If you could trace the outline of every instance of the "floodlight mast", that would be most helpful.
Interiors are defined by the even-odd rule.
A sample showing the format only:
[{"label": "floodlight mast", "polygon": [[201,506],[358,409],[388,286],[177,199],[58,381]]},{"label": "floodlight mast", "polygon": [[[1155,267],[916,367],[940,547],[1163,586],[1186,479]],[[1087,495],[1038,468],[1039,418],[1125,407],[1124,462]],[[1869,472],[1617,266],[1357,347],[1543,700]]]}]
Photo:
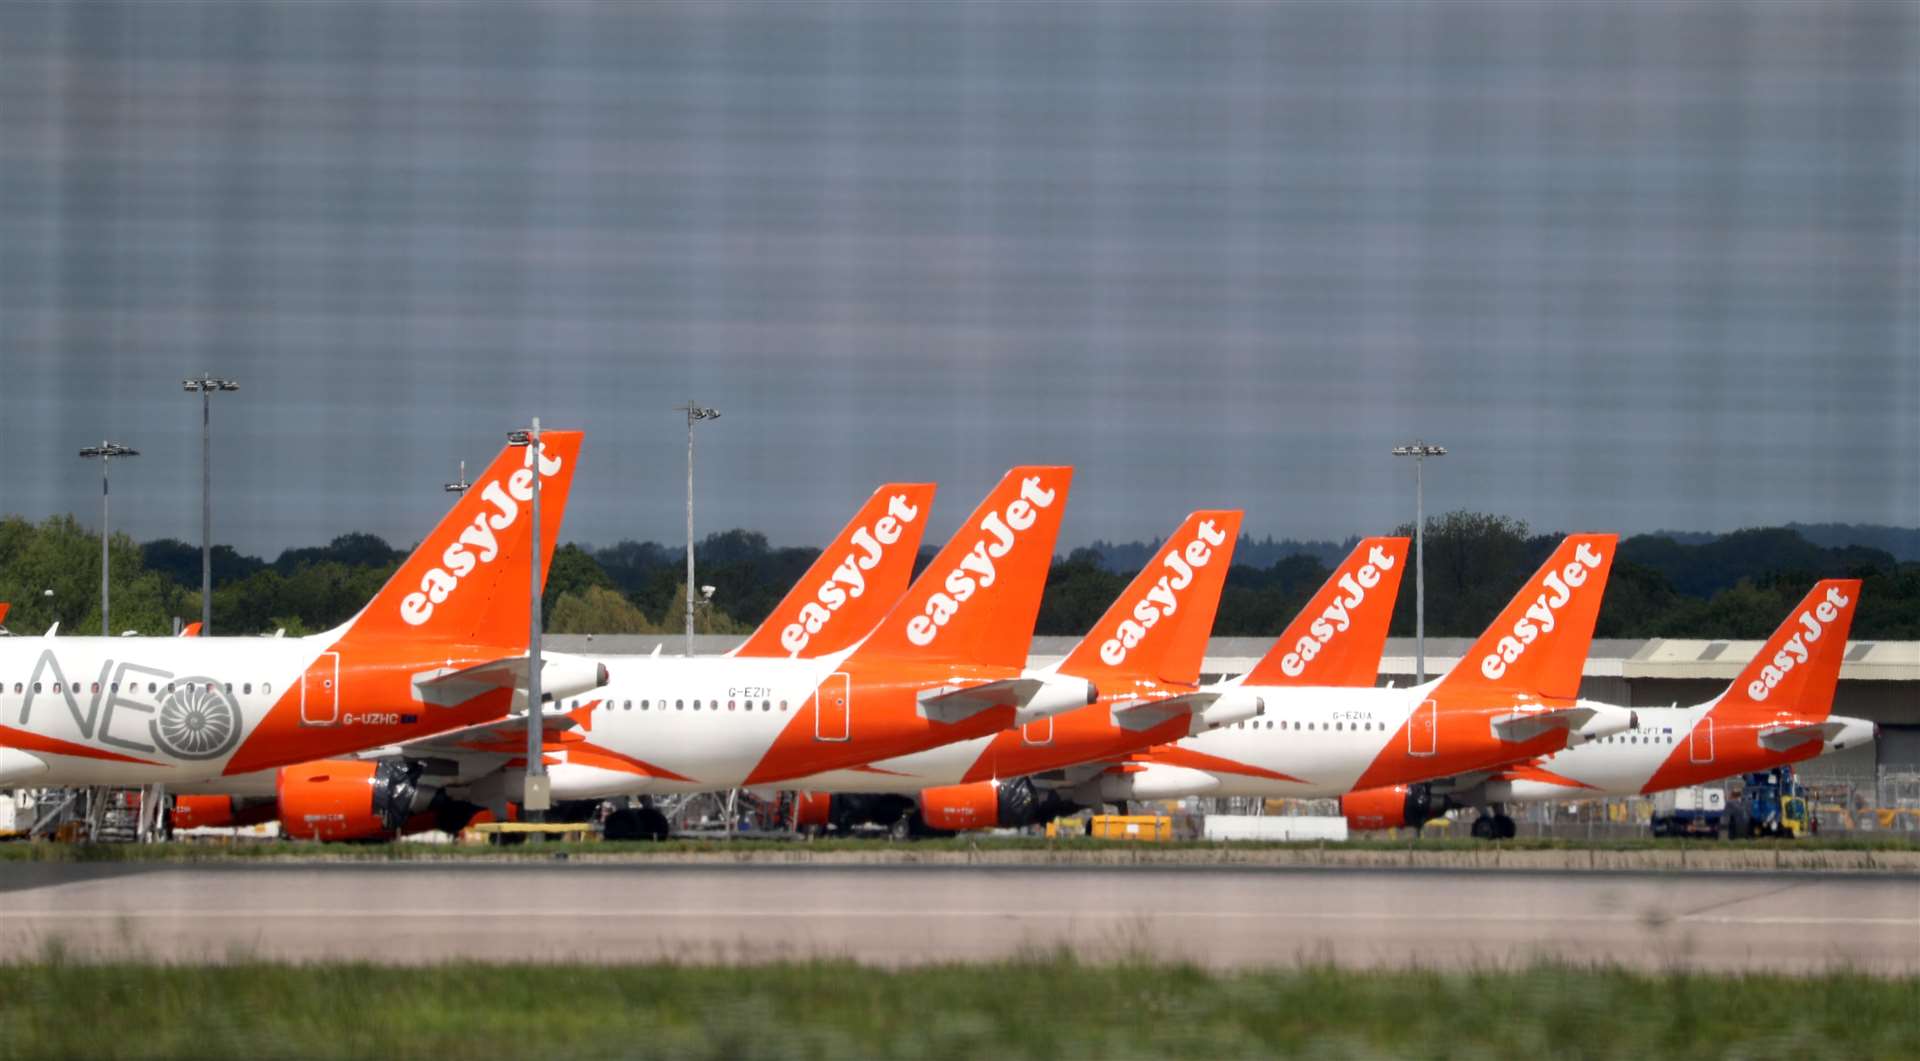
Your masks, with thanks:
[{"label": "floodlight mast", "polygon": [[109,610],[109,506],[110,502],[109,469],[111,460],[116,457],[133,457],[139,455],[139,451],[114,441],[104,441],[98,446],[89,446],[77,451],[82,459],[100,459],[102,468],[102,515],[101,538],[102,571],[101,576],[101,632],[103,637],[111,637]]},{"label": "floodlight mast", "polygon": [[[542,592],[540,512],[540,420],[536,417],[531,420],[531,430],[509,432],[508,439],[512,445],[530,447],[528,464],[533,470],[530,508],[531,558],[529,643],[528,647],[527,760],[523,784],[522,813],[528,823],[542,822],[550,803],[550,784],[543,758],[543,716],[541,683],[542,657]],[[536,831],[527,838],[537,843],[541,835]]]},{"label": "floodlight mast", "polygon": [[211,636],[210,515],[210,399],[212,393],[238,391],[239,385],[236,381],[215,378],[204,372],[201,378],[183,380],[183,390],[190,393],[197,392],[203,398],[202,492],[203,540],[202,617],[199,636]]},{"label": "floodlight mast", "polygon": [[694,516],[693,509],[694,487],[694,425],[697,421],[718,419],[721,414],[717,409],[701,407],[690,399],[685,405],[675,406],[674,410],[686,412],[688,440],[687,448],[686,563],[685,653],[690,658],[694,653],[695,619],[695,603]]},{"label": "floodlight mast", "polygon": [[445,492],[450,492],[463,495],[473,485],[468,481],[465,468],[466,463],[463,459],[459,464],[459,475],[456,481],[446,483],[443,488]]},{"label": "floodlight mast", "polygon": [[1394,456],[1410,456],[1414,458],[1416,470],[1416,510],[1415,533],[1416,583],[1416,686],[1425,683],[1424,655],[1424,547],[1423,462],[1428,457],[1439,457],[1447,455],[1446,447],[1416,440],[1412,443],[1395,446],[1391,451]]}]

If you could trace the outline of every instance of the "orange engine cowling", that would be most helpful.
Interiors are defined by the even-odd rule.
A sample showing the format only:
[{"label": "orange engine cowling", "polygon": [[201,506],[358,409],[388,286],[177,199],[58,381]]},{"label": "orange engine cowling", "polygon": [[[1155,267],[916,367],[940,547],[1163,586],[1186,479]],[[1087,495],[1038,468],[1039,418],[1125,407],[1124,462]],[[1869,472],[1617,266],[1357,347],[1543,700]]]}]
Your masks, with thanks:
[{"label": "orange engine cowling", "polygon": [[1397,785],[1353,792],[1341,797],[1340,808],[1351,830],[1378,830],[1409,826],[1417,828],[1439,816],[1454,805],[1448,796],[1433,796],[1428,785]]},{"label": "orange engine cowling", "polygon": [[930,828],[951,831],[993,828],[1000,823],[1000,799],[999,786],[991,781],[924,789],[919,797],[922,819]]},{"label": "orange engine cowling", "polygon": [[415,790],[413,773],[400,761],[363,762],[347,760],[327,760],[280,769],[276,784],[283,834],[291,838],[327,841],[385,839],[396,835],[412,815]]},{"label": "orange engine cowling", "polygon": [[244,800],[224,795],[182,795],[175,797],[171,813],[171,822],[174,829],[217,828],[254,825],[270,821],[276,816],[276,803],[268,799]]},{"label": "orange engine cowling", "polygon": [[1397,785],[1348,793],[1340,798],[1340,808],[1351,830],[1377,830],[1394,828],[1407,824],[1408,786]]},{"label": "orange engine cowling", "polygon": [[826,828],[830,823],[832,797],[830,793],[808,792],[795,792],[795,828]]}]

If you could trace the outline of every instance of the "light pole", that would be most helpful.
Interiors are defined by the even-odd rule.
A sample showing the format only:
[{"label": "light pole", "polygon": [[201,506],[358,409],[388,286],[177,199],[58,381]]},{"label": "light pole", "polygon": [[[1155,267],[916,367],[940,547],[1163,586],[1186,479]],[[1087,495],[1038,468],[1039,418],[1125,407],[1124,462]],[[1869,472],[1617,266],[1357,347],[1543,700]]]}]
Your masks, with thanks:
[{"label": "light pole", "polygon": [[[541,822],[550,804],[550,786],[543,759],[543,722],[541,680],[542,593],[540,511],[540,422],[534,417],[529,431],[512,431],[507,438],[512,445],[529,447],[528,465],[532,470],[530,512],[531,555],[530,560],[530,619],[528,657],[527,763],[523,785],[522,811],[526,822]],[[538,840],[537,832],[528,839]]]},{"label": "light pole", "polygon": [[203,400],[203,429],[202,492],[203,539],[202,618],[199,636],[211,636],[210,513],[210,399],[212,393],[236,391],[240,388],[236,381],[215,378],[204,372],[201,378],[183,380],[183,390],[190,393],[198,392]]},{"label": "light pole", "polygon": [[694,425],[697,421],[717,419],[722,414],[716,409],[700,407],[690,399],[684,406],[674,406],[676,411],[685,411],[687,419],[687,535],[686,558],[686,606],[685,617],[686,655],[690,657],[694,654],[695,604],[694,599],[694,533],[693,510],[694,482]]},{"label": "light pole", "polygon": [[102,637],[111,637],[109,617],[109,528],[108,524],[110,495],[109,486],[109,469],[112,458],[138,456],[140,451],[113,441],[104,441],[98,446],[90,446],[79,450],[79,456],[85,459],[100,459],[102,463],[102,525],[101,529],[102,575],[101,579]]},{"label": "light pole", "polygon": [[1425,458],[1446,456],[1446,447],[1427,443],[1423,440],[1416,440],[1412,443],[1395,446],[1391,452],[1396,456],[1410,456],[1414,458],[1416,469],[1416,511],[1415,534],[1416,576],[1416,685],[1424,684],[1424,535],[1423,484],[1423,464]]}]

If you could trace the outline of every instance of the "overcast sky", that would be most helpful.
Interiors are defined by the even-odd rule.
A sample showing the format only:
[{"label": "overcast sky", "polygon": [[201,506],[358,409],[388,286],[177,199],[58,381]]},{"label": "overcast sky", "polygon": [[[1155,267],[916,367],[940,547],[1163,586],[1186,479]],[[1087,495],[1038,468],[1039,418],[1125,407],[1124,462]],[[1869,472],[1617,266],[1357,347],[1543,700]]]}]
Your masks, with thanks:
[{"label": "overcast sky", "polygon": [[1071,462],[1079,467],[1062,543],[1160,536],[1195,506],[1244,506],[1251,534],[1329,538],[1380,531],[1411,518],[1413,470],[1386,450],[1421,435],[1454,450],[1428,470],[1428,507],[1499,511],[1547,530],[1725,529],[1793,520],[1920,524],[1920,7],[1910,4],[896,4],[892,5],[296,3],[0,5],[0,514],[97,516],[99,482],[74,451],[108,436],[144,451],[116,472],[114,524],[140,537],[198,537],[199,411],[178,380],[206,369],[243,383],[215,408],[216,538],[268,556],[355,529],[415,541],[439,515],[459,459],[479,467],[527,416],[589,432],[565,539],[682,538],[685,423],[671,407],[691,396],[725,414],[699,431],[700,526],[760,528],[779,544],[818,544],[886,477],[941,483],[933,534],[943,537],[1010,463]]}]

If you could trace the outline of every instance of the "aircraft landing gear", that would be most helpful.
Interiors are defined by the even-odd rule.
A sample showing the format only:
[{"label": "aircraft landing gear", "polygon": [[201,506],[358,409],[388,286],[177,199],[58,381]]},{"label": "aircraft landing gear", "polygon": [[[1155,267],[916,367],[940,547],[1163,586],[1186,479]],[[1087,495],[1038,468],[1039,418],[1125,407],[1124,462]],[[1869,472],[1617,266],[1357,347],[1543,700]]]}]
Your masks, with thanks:
[{"label": "aircraft landing gear", "polygon": [[1517,835],[1517,826],[1513,819],[1497,808],[1492,814],[1483,814],[1475,819],[1471,827],[1471,834],[1474,838],[1491,840],[1512,839]]}]

